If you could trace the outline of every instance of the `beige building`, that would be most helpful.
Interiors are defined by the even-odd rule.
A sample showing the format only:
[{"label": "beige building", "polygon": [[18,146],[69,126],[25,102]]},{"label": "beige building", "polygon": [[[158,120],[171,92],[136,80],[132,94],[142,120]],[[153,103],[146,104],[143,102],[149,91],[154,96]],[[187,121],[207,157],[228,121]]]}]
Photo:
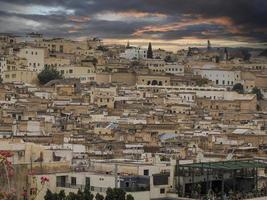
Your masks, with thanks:
[{"label": "beige building", "polygon": [[82,49],[87,49],[87,44],[85,43],[81,43],[65,39],[61,38],[55,38],[53,39],[45,39],[37,42],[37,46],[47,48],[49,52],[56,52],[69,54],[71,53],[75,53],[77,49],[81,48]]},{"label": "beige building", "polygon": [[46,56],[46,51],[44,48],[30,47],[26,47],[21,49],[17,55],[18,57],[25,58],[27,61],[27,65],[28,69],[32,71],[39,72],[43,70],[45,62],[44,63],[45,54]]},{"label": "beige building", "polygon": [[66,66],[58,66],[57,69],[65,78],[75,78],[80,79],[81,83],[85,83],[95,81],[96,78],[95,69],[93,65],[89,66],[80,66],[72,65],[68,65]]},{"label": "beige building", "polygon": [[168,86],[170,85],[170,78],[169,76],[159,75],[138,75],[137,78],[137,84],[140,85],[151,85]]},{"label": "beige building", "polygon": [[118,96],[117,95],[117,88],[115,87],[109,87],[105,88],[96,88],[92,89],[91,96],[91,103],[97,104],[99,106],[97,107],[106,106],[108,108],[114,108],[114,101],[115,103],[114,97]]},{"label": "beige building", "polygon": [[37,82],[37,72],[33,71],[30,71],[19,69],[18,70],[14,69],[16,70],[4,71],[2,75],[3,81],[4,83],[21,82],[32,84],[38,83]]},{"label": "beige building", "polygon": [[46,57],[45,60],[45,66],[50,67],[55,67],[66,66],[70,65],[71,61],[70,63],[70,59],[58,57],[52,56],[48,57]]}]

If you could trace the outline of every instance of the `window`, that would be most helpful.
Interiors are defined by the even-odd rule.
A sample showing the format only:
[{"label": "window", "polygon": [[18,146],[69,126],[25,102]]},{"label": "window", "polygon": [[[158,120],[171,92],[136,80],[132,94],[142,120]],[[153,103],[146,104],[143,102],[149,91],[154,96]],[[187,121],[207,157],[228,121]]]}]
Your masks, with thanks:
[{"label": "window", "polygon": [[12,78],[16,78],[16,74],[12,74]]},{"label": "window", "polygon": [[62,44],[61,46],[60,44],[60,52],[63,53],[63,49],[64,49]]},{"label": "window", "polygon": [[160,188],[160,194],[164,194],[165,192],[165,188]]},{"label": "window", "polygon": [[85,181],[85,185],[89,187],[90,187],[90,177],[86,177]]},{"label": "window", "polygon": [[149,176],[149,170],[147,169],[144,170],[144,175],[147,176]]},{"label": "window", "polygon": [[69,73],[73,73],[73,70],[71,69],[70,68]]},{"label": "window", "polygon": [[216,80],[216,84],[219,84],[219,80]]},{"label": "window", "polygon": [[75,187],[76,183],[76,177],[71,177],[71,185],[74,185]]},{"label": "window", "polygon": [[125,184],[125,187],[128,188],[129,187],[129,183],[128,180]]}]

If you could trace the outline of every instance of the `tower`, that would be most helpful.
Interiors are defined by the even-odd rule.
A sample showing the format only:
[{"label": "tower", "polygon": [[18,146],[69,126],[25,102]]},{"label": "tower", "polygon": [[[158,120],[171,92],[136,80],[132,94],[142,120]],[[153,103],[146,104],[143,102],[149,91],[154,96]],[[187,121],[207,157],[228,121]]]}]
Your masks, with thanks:
[{"label": "tower", "polygon": [[128,40],[126,47],[126,49],[130,48],[130,42]]},{"label": "tower", "polygon": [[228,61],[229,57],[228,51],[226,47],[224,50],[224,60],[227,61]]},{"label": "tower", "polygon": [[211,43],[209,39],[207,42],[207,50],[210,50],[211,48]]}]

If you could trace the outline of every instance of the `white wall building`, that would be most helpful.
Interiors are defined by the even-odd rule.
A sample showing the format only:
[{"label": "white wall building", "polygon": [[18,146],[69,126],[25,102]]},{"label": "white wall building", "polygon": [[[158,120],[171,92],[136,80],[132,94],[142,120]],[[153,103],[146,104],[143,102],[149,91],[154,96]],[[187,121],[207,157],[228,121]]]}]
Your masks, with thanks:
[{"label": "white wall building", "polygon": [[147,57],[147,50],[139,47],[132,47],[127,49],[126,48],[125,52],[120,55],[120,57],[130,60],[135,60],[146,59]]},{"label": "white wall building", "polygon": [[237,83],[240,83],[241,81],[241,72],[239,71],[235,71],[223,69],[217,69],[199,68],[195,68],[194,70],[193,68],[194,75],[199,75],[203,78],[209,79],[210,80],[217,86],[232,86]]},{"label": "white wall building", "polygon": [[38,72],[42,71],[44,67],[45,49],[43,48],[26,47],[26,48],[21,48],[17,56],[22,58],[26,58],[27,60],[27,65],[29,69],[29,70]]}]

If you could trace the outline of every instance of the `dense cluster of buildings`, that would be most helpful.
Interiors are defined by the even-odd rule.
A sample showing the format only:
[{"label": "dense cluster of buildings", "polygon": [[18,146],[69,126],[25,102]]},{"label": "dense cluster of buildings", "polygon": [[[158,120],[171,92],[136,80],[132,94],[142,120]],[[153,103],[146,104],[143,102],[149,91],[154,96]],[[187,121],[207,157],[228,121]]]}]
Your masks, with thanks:
[{"label": "dense cluster of buildings", "polygon": [[[155,49],[149,53],[149,49],[127,45],[105,45],[99,38],[92,38],[82,41],[74,41],[62,38],[48,39],[37,33],[31,33],[24,37],[5,34],[0,34],[0,172],[0,190],[9,191],[13,189],[17,199],[43,199],[47,189],[54,191],[76,192],[88,185],[92,193],[105,195],[108,188],[120,188],[133,196],[136,200],[177,199],[266,199],[267,192],[267,58],[261,55],[261,50],[248,49],[246,53],[241,49],[212,48],[210,42],[207,48],[191,48],[175,52],[169,52],[162,49]],[[52,80],[42,86],[38,81],[38,74],[46,68],[54,68],[62,75],[62,79]],[[4,152],[9,152],[11,156],[7,158],[13,166],[13,173],[8,175],[3,159]],[[44,176],[48,181],[44,184]]]}]

